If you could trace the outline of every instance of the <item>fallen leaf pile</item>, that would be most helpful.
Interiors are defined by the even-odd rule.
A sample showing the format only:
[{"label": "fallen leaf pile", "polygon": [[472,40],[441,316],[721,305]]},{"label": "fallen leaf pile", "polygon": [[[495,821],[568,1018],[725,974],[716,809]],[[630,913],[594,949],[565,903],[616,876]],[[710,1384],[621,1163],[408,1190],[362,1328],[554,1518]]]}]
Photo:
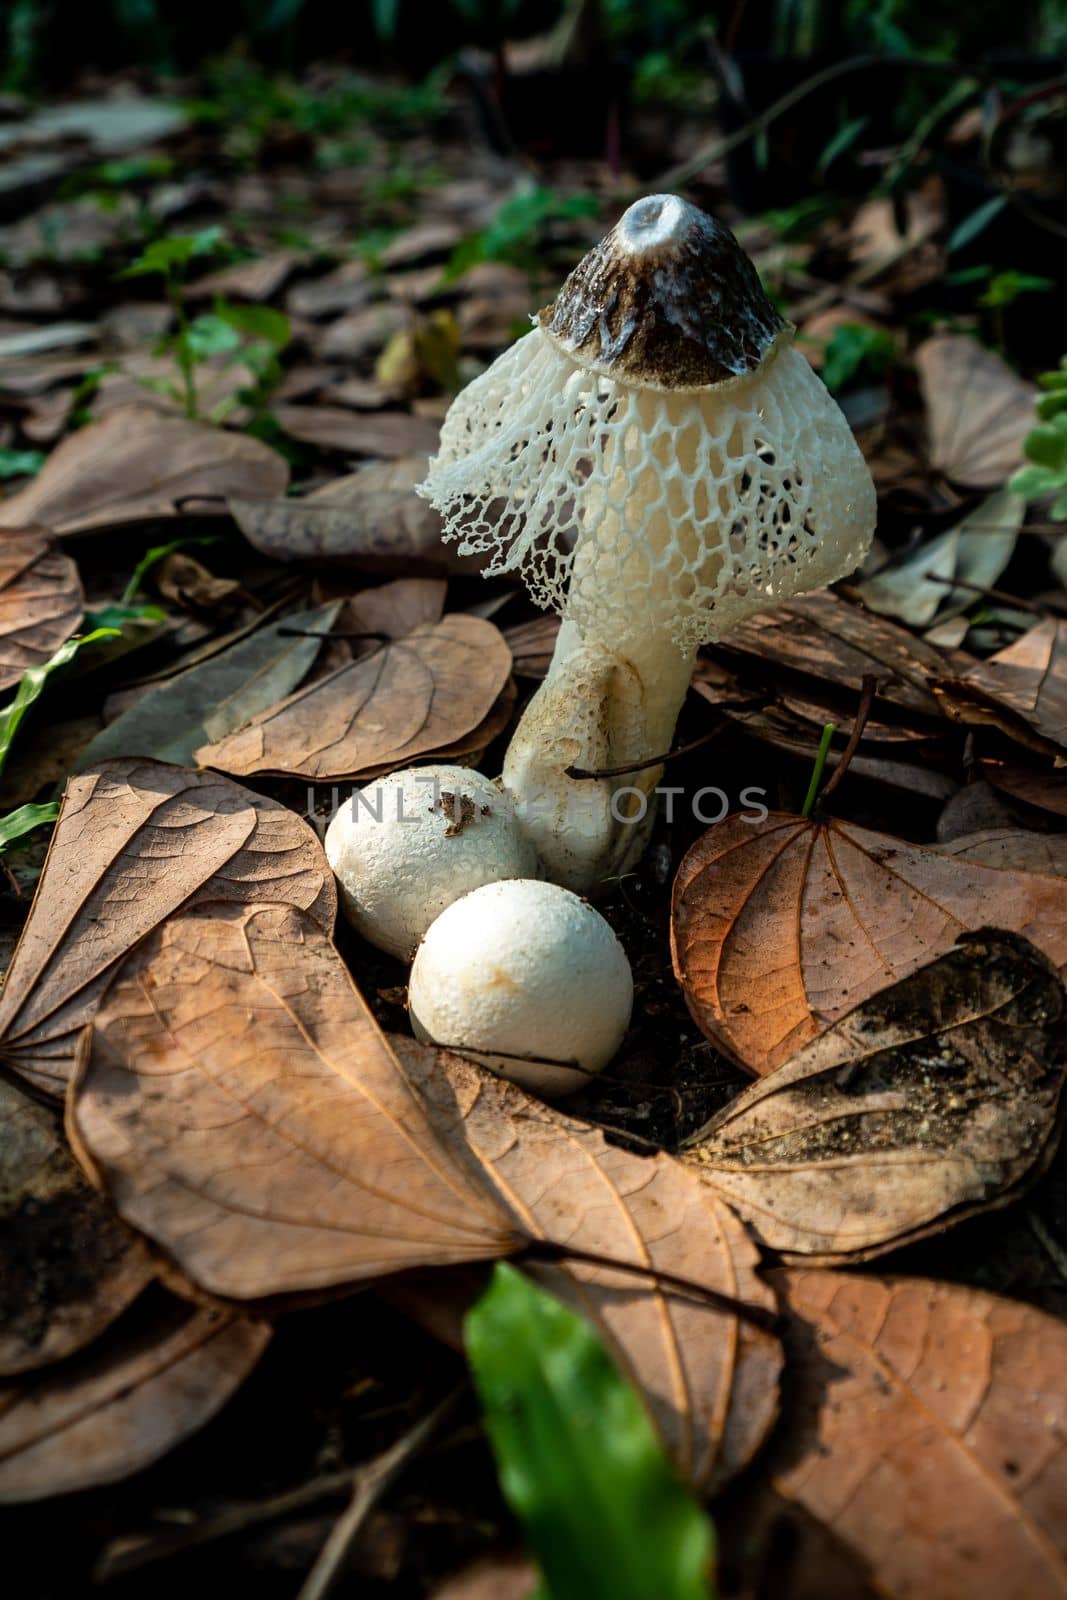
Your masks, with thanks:
[{"label": "fallen leaf pile", "polygon": [[[1062,536],[1008,486],[1034,422],[1036,386],[980,340],[981,314],[917,336],[892,303],[944,278],[946,215],[939,179],[783,241],[761,222],[757,255],[822,374],[841,330],[893,348],[841,396],[880,491],[879,543],[849,582],[750,617],[698,658],[666,780],[681,797],[645,855],[602,901],[635,970],[634,1024],[615,1062],[563,1110],[409,1033],[401,968],[343,926],[321,836],[343,789],[433,758],[498,772],[520,701],[548,671],[559,623],[441,540],[440,516],[417,495],[452,395],[526,327],[607,219],[556,202],[618,189],[594,160],[533,182],[524,164],[436,124],[411,138],[392,99],[358,160],[294,121],[262,163],[171,104],[119,94],[42,112],[4,105],[0,187],[9,205],[0,232],[0,443],[6,474],[0,518],[0,927],[0,1501],[69,1514],[76,1492],[137,1480],[112,1517],[89,1495],[80,1544],[109,1539],[98,1581],[145,1553],[129,1525],[150,1516],[144,1548],[291,1515],[340,1462],[363,1461],[433,1386],[393,1372],[384,1396],[363,1371],[362,1317],[388,1316],[448,1362],[492,1262],[508,1259],[590,1320],[643,1401],[679,1473],[714,1501],[722,1600],[1050,1600],[1067,1596],[1067,1341],[1060,1134],[1067,1109],[1067,629]],[[231,1403],[261,1405],[283,1345],[320,1341],[348,1302],[357,1330],[344,1397],[372,1391],[365,1434],[298,1397],[308,1434],[261,1506],[184,1479],[192,1436]],[[225,214],[228,239],[176,286],[190,317],[252,331],[197,364],[195,406],[175,380],[175,301],[153,277],[122,277],[131,238],[214,228]],[[481,1543],[471,1578],[434,1596],[537,1581]],[[150,164],[185,140],[226,160],[162,180]],[[147,174],[98,204],[109,160],[149,152]],[[549,219],[510,243],[498,219],[532,201]],[[382,1582],[400,1581],[401,1522],[380,1532]],[[695,791],[725,798],[720,821],[690,806]],[[1023,1235],[1039,1261],[1009,1271]],[[175,1479],[141,1476],[170,1452]],[[847,289],[819,275],[847,258]],[[827,769],[804,802],[821,745]]]}]

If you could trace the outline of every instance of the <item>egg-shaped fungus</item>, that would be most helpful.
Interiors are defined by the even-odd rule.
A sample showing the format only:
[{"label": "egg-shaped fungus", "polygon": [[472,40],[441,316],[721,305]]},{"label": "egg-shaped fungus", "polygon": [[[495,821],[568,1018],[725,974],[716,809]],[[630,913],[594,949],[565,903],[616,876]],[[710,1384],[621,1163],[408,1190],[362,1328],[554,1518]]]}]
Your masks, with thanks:
[{"label": "egg-shaped fungus", "polygon": [[869,548],[875,520],[875,494],[869,473],[843,414],[792,340],[794,331],[769,302],[752,264],[728,229],[675,195],[653,195],[636,202],[575,269],[536,325],[454,400],[422,492],[439,511],[462,553],[482,557],[487,575],[518,574],[537,602],[564,617],[549,674],[525,711],[505,760],[504,776],[551,878],[588,892],[632,861],[641,849],[659,766],[634,771],[621,804],[615,781],[568,779],[568,766],[595,770],[645,762],[669,748],[699,644],[717,639],[742,618],[852,572]]},{"label": "egg-shaped fungus", "polygon": [[326,833],[325,852],[339,883],[342,909],[355,928],[373,944],[402,959],[410,959],[416,945],[436,917],[460,895],[501,878],[538,876],[540,869],[535,850],[517,823],[507,796],[491,780],[468,768],[441,764],[403,770],[368,783],[339,808]]},{"label": "egg-shaped fungus", "polygon": [[584,1086],[614,1057],[628,1028],[633,998],[632,974],[626,954],[607,921],[594,908],[572,892],[550,882],[512,879],[483,886],[454,901],[430,926],[417,951],[410,978],[409,1009],[415,1037],[473,1057],[500,1075],[544,1096],[562,1095]]}]

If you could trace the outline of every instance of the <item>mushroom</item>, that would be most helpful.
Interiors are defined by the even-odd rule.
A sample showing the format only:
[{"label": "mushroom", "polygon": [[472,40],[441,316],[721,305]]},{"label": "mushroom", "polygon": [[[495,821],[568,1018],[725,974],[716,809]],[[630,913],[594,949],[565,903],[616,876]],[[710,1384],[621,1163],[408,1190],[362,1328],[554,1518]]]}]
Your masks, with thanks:
[{"label": "mushroom", "polygon": [[409,1011],[416,1038],[472,1057],[500,1075],[544,1096],[564,1095],[585,1085],[616,1053],[629,1025],[633,994],[632,974],[626,954],[607,921],[594,908],[572,892],[550,882],[514,879],[485,885],[454,901],[430,926],[417,951],[410,978]]},{"label": "mushroom", "polygon": [[393,955],[407,960],[434,919],[459,896],[500,878],[537,876],[540,867],[532,845],[517,825],[514,812],[497,785],[477,772],[451,764],[401,770],[358,789],[333,817],[325,837],[325,852],[339,883],[344,914],[364,938]]},{"label": "mushroom", "polygon": [[[460,552],[482,557],[487,575],[518,574],[538,604],[560,610],[563,619],[549,673],[519,722],[503,772],[550,877],[588,892],[635,859],[646,834],[661,768],[648,762],[669,749],[697,649],[751,614],[853,571],[869,547],[875,519],[875,490],[846,420],[792,339],[794,331],[769,302],[752,264],[728,229],[675,195],[653,195],[636,202],[575,269],[535,326],[456,397],[421,492],[443,514],[446,538],[460,538]],[[571,765],[593,770],[634,766],[621,791],[610,781],[567,778]]]}]

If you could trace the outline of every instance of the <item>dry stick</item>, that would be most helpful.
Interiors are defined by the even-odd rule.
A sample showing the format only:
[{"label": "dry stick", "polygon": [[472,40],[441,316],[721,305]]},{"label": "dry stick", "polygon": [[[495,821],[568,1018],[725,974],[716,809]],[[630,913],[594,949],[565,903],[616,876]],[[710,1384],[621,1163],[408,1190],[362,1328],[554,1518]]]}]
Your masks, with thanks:
[{"label": "dry stick", "polygon": [[861,695],[852,729],[848,741],[840,759],[819,798],[820,805],[825,802],[842,781],[860,743],[872,710],[878,687],[878,680],[874,674],[865,674],[862,679]]},{"label": "dry stick", "polygon": [[327,1499],[352,1491],[354,1484],[362,1479],[367,1469],[362,1465],[324,1475],[260,1501],[247,1502],[231,1506],[215,1517],[172,1530],[118,1550],[112,1557],[105,1552],[93,1575],[95,1583],[102,1584],[171,1557],[278,1519]]},{"label": "dry stick", "polygon": [[572,766],[564,769],[564,775],[570,779],[591,780],[621,776],[660,765],[689,753],[711,742],[723,732],[726,725],[722,723],[706,734],[691,742],[667,752],[632,763],[612,768],[590,770]]},{"label": "dry stick", "polygon": [[350,1504],[338,1520],[299,1592],[297,1600],[323,1600],[341,1573],[353,1545],[367,1517],[403,1469],[430,1438],[466,1390],[465,1382],[459,1386],[385,1452],[367,1467],[359,1479]]},{"label": "dry stick", "polygon": [[929,572],[922,574],[922,579],[949,588],[962,588],[987,598],[1042,617],[1048,615],[1048,609],[994,587],[985,586],[959,578],[947,579]]},{"label": "dry stick", "polygon": [[626,1261],[547,1239],[532,1239],[517,1260],[545,1260],[564,1267],[570,1262],[579,1262],[649,1280],[657,1288],[667,1288],[755,1326],[763,1331],[774,1334],[780,1331],[783,1322],[779,1313],[731,1296],[697,1280],[665,1270],[647,1262]]}]

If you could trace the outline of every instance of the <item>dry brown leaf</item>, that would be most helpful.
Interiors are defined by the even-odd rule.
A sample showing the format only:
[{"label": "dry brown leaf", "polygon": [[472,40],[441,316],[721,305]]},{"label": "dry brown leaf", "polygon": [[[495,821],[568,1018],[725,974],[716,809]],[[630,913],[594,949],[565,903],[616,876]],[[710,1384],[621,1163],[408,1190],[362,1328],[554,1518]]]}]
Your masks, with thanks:
[{"label": "dry brown leaf", "polygon": [[228,738],[195,752],[199,762],[239,776],[278,773],[324,782],[377,775],[457,743],[480,727],[492,710],[508,681],[512,657],[494,624],[466,614],[450,614],[435,624],[422,623],[409,633],[311,683]]},{"label": "dry brown leaf", "polygon": [[46,530],[0,531],[0,691],[19,680],[25,671],[46,661],[74,632],[82,618],[84,598],[77,567],[69,557],[50,547]]},{"label": "dry brown leaf", "polygon": [[99,1335],[120,1314],[155,1274],[143,1242],[126,1228],[89,1185],[66,1148],[59,1112],[30,1098],[16,1086],[0,1078],[0,1375],[11,1376],[68,1356]]},{"label": "dry brown leaf", "polygon": [[106,1187],[122,1216],[155,1239],[190,1277],[212,1293],[244,1301],[360,1281],[414,1266],[493,1258],[514,1252],[519,1238],[505,1209],[488,1192],[473,1162],[442,1150],[427,1113],[321,927],[305,914],[287,907],[207,905],[165,923],[124,965],[83,1039],[83,1060],[70,1100],[69,1128],[80,1157]]},{"label": "dry brown leaf", "polygon": [[117,1327],[108,1338],[56,1370],[47,1371],[33,1381],[0,1386],[0,1503],[31,1501],[122,1480],[149,1465],[209,1421],[254,1368],[270,1340],[269,1325],[213,1310],[197,1310],[172,1302],[154,1316],[133,1314],[130,1326]]},{"label": "dry brown leaf", "polygon": [[1067,1004],[1057,971],[1029,943],[993,931],[964,937],[949,953],[875,995],[729,1104],[688,1142],[683,1157],[741,1215],[761,1244],[791,1256],[834,1263],[862,1260],[950,1225],[980,1209],[1007,1203],[1040,1174],[1054,1150],[1067,1060]]},{"label": "dry brown leaf", "polygon": [[261,441],[242,434],[168,415],[150,406],[121,406],[101,420],[68,436],[52,454],[36,480],[3,503],[3,522],[9,527],[48,526],[58,534],[76,534],[114,525],[191,512],[189,504],[179,508],[178,501],[246,496],[271,498],[284,495],[290,472],[285,459]]},{"label": "dry brown leaf", "polygon": [[1067,876],[1067,834],[1053,834],[1039,833],[1017,827],[997,827],[961,835],[940,847],[944,853],[991,866],[1014,869],[1048,875]]},{"label": "dry brown leaf", "polygon": [[441,579],[424,577],[407,577],[365,590],[345,601],[337,626],[341,632],[385,635],[389,640],[400,640],[421,625],[435,625],[443,616],[448,584]]},{"label": "dry brown leaf", "polygon": [[[779,1352],[773,1336],[721,1303],[648,1283],[649,1270],[673,1273],[770,1318],[774,1302],[757,1275],[758,1257],[741,1224],[696,1175],[668,1156],[643,1158],[606,1144],[601,1132],[547,1108],[490,1074],[459,1060],[405,1043],[403,1067],[361,999],[335,950],[316,923],[287,907],[203,907],[169,921],[128,959],[86,1034],[68,1118],[74,1146],[126,1219],[149,1234],[186,1275],[212,1293],[244,1301],[339,1286],[424,1266],[495,1259],[540,1247],[548,1262],[532,1269],[597,1319],[620,1361],[639,1383],[680,1467],[698,1481],[723,1481],[748,1460],[774,1419]],[[560,1252],[596,1257],[556,1266]]]},{"label": "dry brown leaf", "polygon": [[427,457],[419,456],[369,464],[357,472],[334,480],[303,498],[272,500],[232,499],[228,506],[248,541],[264,555],[282,562],[307,561],[353,567],[372,573],[421,573],[430,575],[478,571],[482,561],[457,555],[456,546],[443,544],[441,516],[413,491],[426,476]]},{"label": "dry brown leaf", "polygon": [[947,677],[953,669],[948,657],[905,629],[830,594],[808,595],[741,622],[716,648],[716,654],[752,656],[789,671],[859,695],[864,675],[875,673],[879,681],[878,703],[925,719],[939,717],[940,709],[930,681]]},{"label": "dry brown leaf", "polygon": [[925,341],[914,354],[927,416],[930,462],[952,480],[973,488],[999,489],[1022,462],[1024,440],[1035,424],[1034,401],[1038,392],[1034,385],[1022,381],[1000,356],[966,335],[943,334]]},{"label": "dry brown leaf", "polygon": [[336,911],[336,886],[316,834],[291,811],[215,774],[197,773],[144,758],[112,760],[70,781],[33,905],[0,994],[0,1059],[41,1090],[62,1096],[71,1071],[78,1032],[91,1016],[114,967],[140,939],[190,899],[276,900],[306,909],[326,928],[332,927]]},{"label": "dry brown leaf", "polygon": [[186,300],[210,299],[219,296],[259,302],[270,301],[286,282],[304,258],[299,251],[282,249],[219,269],[199,278],[184,289]]},{"label": "dry brown leaf", "polygon": [[546,615],[504,630],[504,636],[513,657],[513,669],[518,676],[540,678],[546,676],[557,641],[560,619],[554,615]]},{"label": "dry brown leaf", "polygon": [[[784,1302],[790,1398],[787,1421],[764,1464],[776,1494],[822,1525],[882,1597],[948,1600],[1052,1600],[1067,1593],[1067,1327],[1030,1306],[957,1285],[814,1270],[774,1272]],[[807,1575],[803,1594],[861,1594],[862,1588],[838,1590]]]},{"label": "dry brown leaf", "polygon": [[773,812],[764,822],[748,822],[738,813],[704,833],[682,861],[675,881],[672,911],[672,947],[675,969],[696,1024],[730,1057],[759,1076],[771,1071],[855,1006],[950,948],[960,933],[994,925],[1029,937],[1061,970],[1067,963],[1067,895],[1059,878],[982,865],[834,819],[820,823]]},{"label": "dry brown leaf", "polygon": [[401,458],[436,450],[439,434],[439,424],[399,411],[386,411],[375,413],[357,413],[345,408],[316,405],[283,405],[274,407],[275,418],[284,431],[292,437],[323,448],[355,455],[389,459]]},{"label": "dry brown leaf", "polygon": [[949,714],[964,723],[993,724],[1012,737],[1040,751],[1054,753],[1067,749],[1067,620],[1048,618],[1035,625],[1014,643],[970,669],[960,678],[938,687],[938,695]]},{"label": "dry brown leaf", "polygon": [[531,1098],[523,1090],[453,1055],[397,1040],[407,1071],[432,1108],[435,1131],[458,1159],[476,1159],[527,1239],[635,1266],[640,1274],[578,1260],[556,1267],[530,1263],[526,1269],[598,1326],[616,1361],[643,1395],[672,1458],[688,1481],[718,1489],[751,1459],[775,1418],[780,1364],[777,1342],[767,1331],[696,1297],[649,1281],[657,1269],[771,1313],[775,1303],[758,1275],[758,1255],[735,1215],[691,1172],[669,1155],[639,1156],[607,1143],[600,1130]]},{"label": "dry brown leaf", "polygon": [[982,775],[991,785],[1013,799],[1059,816],[1067,816],[1067,771],[1043,771],[1011,765],[991,760],[984,760],[979,764]]}]

